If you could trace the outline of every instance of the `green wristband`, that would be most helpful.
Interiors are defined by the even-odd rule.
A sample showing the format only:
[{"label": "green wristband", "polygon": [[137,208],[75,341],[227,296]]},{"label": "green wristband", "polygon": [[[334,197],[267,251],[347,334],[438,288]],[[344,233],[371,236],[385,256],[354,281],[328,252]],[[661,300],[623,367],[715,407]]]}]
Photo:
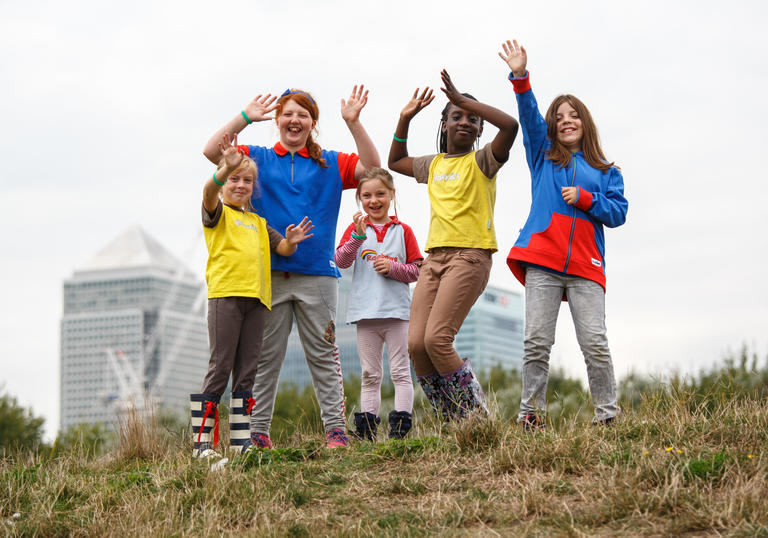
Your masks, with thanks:
[{"label": "green wristband", "polygon": [[351,237],[357,239],[362,240],[366,239],[367,236],[365,234],[363,235],[358,235],[354,233],[350,233]]},{"label": "green wristband", "polygon": [[253,123],[253,122],[247,115],[244,110],[241,110],[241,114],[245,120],[249,125]]},{"label": "green wristband", "polygon": [[399,142],[404,143],[407,141],[407,137],[405,138],[400,138],[395,135],[393,135],[394,140]]},{"label": "green wristband", "polygon": [[219,182],[216,177],[215,172],[213,174],[213,179],[214,183],[215,183],[220,186],[224,186],[227,180],[226,180],[222,183]]}]

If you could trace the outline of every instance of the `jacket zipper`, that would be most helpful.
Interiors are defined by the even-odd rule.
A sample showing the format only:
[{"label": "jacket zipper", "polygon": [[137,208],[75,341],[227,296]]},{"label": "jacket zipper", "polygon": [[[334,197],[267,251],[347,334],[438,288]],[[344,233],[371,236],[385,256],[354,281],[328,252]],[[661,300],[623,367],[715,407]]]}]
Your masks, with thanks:
[{"label": "jacket zipper", "polygon": [[[574,207],[573,209],[572,225],[571,227],[568,245],[567,255],[563,272],[567,274],[567,271],[570,259],[572,246],[572,241],[575,229],[576,215]],[[573,161],[573,173],[570,187],[574,186],[575,181],[576,163],[575,154],[572,159]]]},{"label": "jacket zipper", "polygon": [[294,155],[295,154],[291,153],[291,183],[293,186],[294,182]]}]

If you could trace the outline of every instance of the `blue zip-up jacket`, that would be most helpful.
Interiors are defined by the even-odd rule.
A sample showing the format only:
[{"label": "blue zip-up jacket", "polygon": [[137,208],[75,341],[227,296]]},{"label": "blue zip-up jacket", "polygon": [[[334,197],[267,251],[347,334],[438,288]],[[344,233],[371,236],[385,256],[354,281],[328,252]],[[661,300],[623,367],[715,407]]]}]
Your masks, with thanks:
[{"label": "blue zip-up jacket", "polygon": [[358,155],[322,150],[322,156],[329,168],[322,168],[310,157],[306,147],[291,155],[279,142],[272,148],[257,146],[239,146],[257,164],[258,177],[251,200],[252,205],[257,213],[266,219],[270,226],[284,234],[287,226],[291,224],[297,225],[307,215],[315,226],[312,232],[313,236],[298,244],[296,253],[289,257],[285,257],[273,252],[271,260],[271,269],[309,275],[341,276],[334,261],[336,228],[340,206],[342,190],[358,186],[353,176],[358,159]]},{"label": "blue zip-up jacket", "polygon": [[[570,275],[582,277],[597,282],[605,289],[605,243],[603,226],[616,227],[625,223],[628,203],[624,195],[623,174],[615,167],[603,171],[590,167],[581,152],[573,154],[569,167],[563,168],[546,158],[546,152],[552,145],[547,135],[547,123],[540,113],[526,72],[525,77],[517,78],[510,74],[509,79],[513,84],[517,99],[519,115],[527,161],[531,175],[531,208],[528,218],[507,258],[507,264],[520,282],[525,284],[525,264],[532,264]],[[576,204],[568,205],[562,198],[561,187],[574,186],[580,188]]]}]

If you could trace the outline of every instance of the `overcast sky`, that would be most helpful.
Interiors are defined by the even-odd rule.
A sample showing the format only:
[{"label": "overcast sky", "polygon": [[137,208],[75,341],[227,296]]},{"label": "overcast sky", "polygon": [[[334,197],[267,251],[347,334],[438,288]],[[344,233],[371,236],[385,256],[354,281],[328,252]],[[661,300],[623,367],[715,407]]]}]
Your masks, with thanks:
[{"label": "overcast sky", "polygon": [[[45,418],[47,435],[53,436],[59,421],[59,336],[63,280],[128,226],[139,224],[204,278],[205,247],[199,235],[201,188],[212,168],[200,151],[211,134],[257,94],[297,87],[312,91],[320,107],[319,142],[327,148],[354,152],[354,144],[339,114],[339,102],[360,81],[371,91],[361,117],[385,161],[399,111],[416,87],[440,85],[439,70],[446,67],[458,88],[518,116],[506,65],[496,56],[503,40],[515,37],[528,49],[532,85],[542,109],[559,93],[574,93],[588,105],[598,126],[604,150],[623,170],[629,209],[626,225],[606,231],[608,337],[619,378],[631,370],[657,374],[696,371],[746,344],[765,361],[768,353],[768,293],[766,285],[768,214],[765,208],[766,97],[768,90],[766,8],[763,2],[529,2],[528,7],[506,0],[487,2],[228,2],[219,8],[208,2],[102,2],[77,0],[65,3],[4,0],[0,3],[0,164],[4,218],[0,272],[0,386]],[[500,250],[494,257],[491,284],[523,292],[503,261],[526,218],[530,202],[530,182],[520,136],[499,176],[496,225]],[[425,187],[398,175],[398,212],[424,246],[430,207]],[[562,308],[552,363],[584,379],[584,367],[566,305]],[[446,101],[442,94],[412,122],[408,146],[413,155],[432,153],[440,111]],[[273,145],[278,135],[272,123],[252,124],[240,137],[242,144]],[[344,194],[340,219],[345,224],[356,209],[351,191]],[[489,125],[482,139],[489,142],[495,131]]]}]

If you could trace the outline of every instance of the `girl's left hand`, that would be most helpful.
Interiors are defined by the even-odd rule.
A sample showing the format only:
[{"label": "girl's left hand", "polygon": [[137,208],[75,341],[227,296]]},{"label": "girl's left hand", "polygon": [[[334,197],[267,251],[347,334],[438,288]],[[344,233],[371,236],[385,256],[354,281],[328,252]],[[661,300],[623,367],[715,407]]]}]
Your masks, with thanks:
[{"label": "girl's left hand", "polygon": [[455,105],[460,107],[462,102],[467,98],[461,94],[452,82],[450,76],[444,68],[441,72],[441,78],[445,87],[441,89],[446,95],[450,102]]},{"label": "girl's left hand", "polygon": [[389,259],[383,256],[379,256],[374,259],[373,266],[376,271],[380,274],[384,275],[388,274],[391,268],[390,261]]},{"label": "girl's left hand", "polygon": [[367,104],[368,91],[364,89],[364,84],[359,86],[355,84],[348,100],[341,99],[341,115],[345,122],[350,123],[358,121],[361,110]]},{"label": "girl's left hand", "polygon": [[561,187],[561,194],[565,202],[569,205],[573,205],[578,200],[579,194],[578,187]]},{"label": "girl's left hand", "polygon": [[315,227],[306,215],[303,220],[296,226],[292,224],[287,227],[285,233],[286,240],[290,243],[295,245],[313,236],[315,234],[308,233]]}]

